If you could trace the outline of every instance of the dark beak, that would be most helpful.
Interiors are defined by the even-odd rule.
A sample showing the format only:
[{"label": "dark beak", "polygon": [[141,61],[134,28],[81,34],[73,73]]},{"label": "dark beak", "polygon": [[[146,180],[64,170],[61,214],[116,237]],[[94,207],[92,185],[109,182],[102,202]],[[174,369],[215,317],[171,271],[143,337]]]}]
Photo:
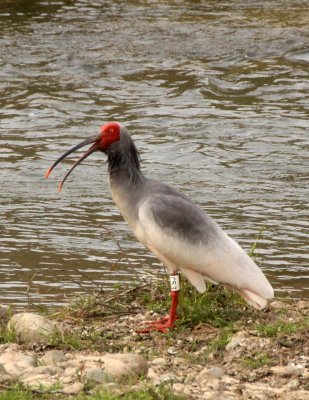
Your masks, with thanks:
[{"label": "dark beak", "polygon": [[66,179],[67,179],[70,174],[76,167],[78,165],[91,154],[96,151],[99,150],[101,142],[102,142],[101,136],[96,134],[96,135],[89,138],[80,143],[69,150],[56,160],[52,166],[47,170],[45,174],[45,178],[47,179],[52,171],[56,166],[59,163],[65,158],[72,153],[81,148],[89,144],[93,144],[75,163],[68,172],[63,179],[59,186],[58,191],[60,192]]}]

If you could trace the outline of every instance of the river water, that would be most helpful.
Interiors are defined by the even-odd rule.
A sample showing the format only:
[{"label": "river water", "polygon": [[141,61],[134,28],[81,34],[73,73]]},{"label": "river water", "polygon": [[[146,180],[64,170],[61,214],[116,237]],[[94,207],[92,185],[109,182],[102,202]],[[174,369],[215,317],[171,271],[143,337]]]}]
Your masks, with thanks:
[{"label": "river water", "polygon": [[192,198],[248,251],[261,229],[257,250],[258,262],[279,294],[295,297],[308,297],[309,289],[308,279],[309,221],[308,215],[309,137],[308,106],[309,80],[309,9],[305,2],[297,1],[68,1],[3,0],[0,5],[0,185],[0,301],[23,307],[29,297],[32,304],[56,305],[66,302],[68,297],[102,288],[111,289],[117,282],[130,282],[143,276],[162,271],[160,263],[136,241],[111,200],[107,179],[104,154],[94,154],[71,175],[61,194],[57,193],[58,183],[76,158],[76,154],[57,168],[47,182],[43,173],[63,152],[95,132],[105,121],[118,120],[129,129],[140,151],[144,173],[174,186]]}]

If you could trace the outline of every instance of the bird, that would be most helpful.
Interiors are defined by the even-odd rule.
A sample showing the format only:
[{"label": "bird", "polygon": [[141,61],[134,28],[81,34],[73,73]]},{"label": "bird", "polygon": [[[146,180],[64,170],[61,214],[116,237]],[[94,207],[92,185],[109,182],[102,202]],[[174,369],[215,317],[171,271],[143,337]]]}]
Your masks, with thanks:
[{"label": "bird", "polygon": [[180,272],[202,294],[206,289],[205,280],[215,284],[221,284],[239,294],[250,305],[259,310],[265,308],[268,301],[274,297],[274,290],[262,271],[240,246],[200,207],[183,194],[166,184],[156,180],[146,177],[141,170],[139,153],[134,142],[127,129],[121,123],[111,121],[101,127],[100,131],[75,146],[60,156],[46,172],[45,177],[48,178],[53,169],[67,156],[85,146],[90,145],[88,149],[73,165],[64,177],[57,191],[61,191],[64,183],[73,170],[92,153],[98,151],[105,153],[107,157],[109,183],[113,200],[119,209],[124,219],[135,234],[136,238],[160,260],[169,272],[171,289],[171,305],[168,315],[156,321],[148,323],[145,329],[140,330],[141,334],[153,331],[166,332],[174,328],[176,323],[180,286],[179,276]]}]

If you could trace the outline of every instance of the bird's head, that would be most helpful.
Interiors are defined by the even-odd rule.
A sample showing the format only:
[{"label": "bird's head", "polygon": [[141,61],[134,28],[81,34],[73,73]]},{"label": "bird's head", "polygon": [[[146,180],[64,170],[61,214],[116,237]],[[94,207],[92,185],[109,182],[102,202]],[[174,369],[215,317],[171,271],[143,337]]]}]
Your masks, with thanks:
[{"label": "bird's head", "polygon": [[79,149],[87,145],[91,144],[90,148],[78,159],[65,176],[59,186],[58,192],[60,192],[65,181],[70,174],[73,170],[79,164],[91,154],[96,151],[107,152],[113,144],[120,141],[121,137],[126,135],[126,130],[120,123],[114,122],[109,122],[101,127],[99,134],[96,134],[83,141],[69,150],[56,160],[52,166],[47,170],[45,174],[45,178],[48,178],[50,174],[57,164],[69,155]]}]

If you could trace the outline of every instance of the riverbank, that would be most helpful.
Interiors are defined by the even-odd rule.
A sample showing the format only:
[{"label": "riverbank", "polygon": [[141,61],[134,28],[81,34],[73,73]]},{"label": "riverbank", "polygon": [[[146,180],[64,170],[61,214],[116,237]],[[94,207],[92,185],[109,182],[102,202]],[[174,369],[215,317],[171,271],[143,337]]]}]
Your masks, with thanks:
[{"label": "riverbank", "polygon": [[154,332],[148,335],[136,333],[136,329],[143,326],[146,321],[155,319],[168,310],[167,282],[161,281],[154,284],[141,284],[134,288],[119,288],[112,292],[77,299],[68,306],[44,316],[58,326],[58,333],[54,332],[43,340],[25,339],[7,323],[11,316],[9,311],[2,313],[2,322],[0,354],[0,399],[66,398],[74,395],[79,399],[202,399],[309,399],[308,373],[309,351],[309,302],[305,300],[276,299],[262,313],[251,309],[236,295],[224,289],[210,286],[204,295],[197,294],[185,283],[176,329],[166,334]]}]

